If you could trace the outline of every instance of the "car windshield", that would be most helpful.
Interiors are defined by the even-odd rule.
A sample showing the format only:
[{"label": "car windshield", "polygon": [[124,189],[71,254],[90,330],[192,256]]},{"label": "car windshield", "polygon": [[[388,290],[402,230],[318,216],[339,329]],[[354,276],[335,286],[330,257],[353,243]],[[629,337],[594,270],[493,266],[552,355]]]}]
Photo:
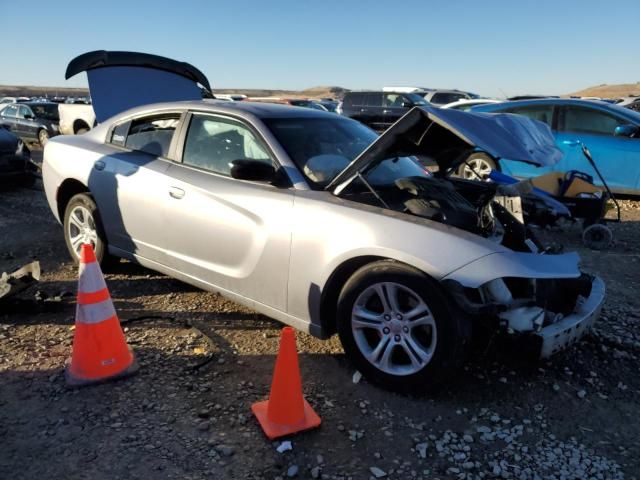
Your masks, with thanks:
[{"label": "car windshield", "polygon": [[408,94],[403,94],[415,105],[427,105],[427,101],[424,98],[424,97],[415,93],[406,93]]},{"label": "car windshield", "polygon": [[[328,184],[377,138],[377,133],[358,122],[343,118],[275,118],[263,120],[314,189],[322,189]],[[395,157],[380,162],[365,174],[366,181],[376,186],[391,185],[398,178],[427,175],[423,168],[412,157]]]},{"label": "car windshield", "polygon": [[58,105],[56,104],[30,104],[29,106],[33,112],[36,117],[55,121],[59,120]]}]

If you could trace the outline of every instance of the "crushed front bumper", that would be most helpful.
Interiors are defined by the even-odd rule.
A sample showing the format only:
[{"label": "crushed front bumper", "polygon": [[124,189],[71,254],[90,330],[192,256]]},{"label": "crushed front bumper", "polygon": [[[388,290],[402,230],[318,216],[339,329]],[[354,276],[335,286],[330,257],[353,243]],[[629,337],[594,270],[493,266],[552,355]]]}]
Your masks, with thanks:
[{"label": "crushed front bumper", "polygon": [[594,277],[591,292],[588,298],[585,299],[577,304],[572,314],[568,315],[561,320],[545,327],[539,332],[535,333],[542,341],[541,346],[540,357],[545,358],[551,356],[569,345],[574,343],[587,333],[596,320],[600,315],[605,296],[605,285],[602,279],[598,277]]}]

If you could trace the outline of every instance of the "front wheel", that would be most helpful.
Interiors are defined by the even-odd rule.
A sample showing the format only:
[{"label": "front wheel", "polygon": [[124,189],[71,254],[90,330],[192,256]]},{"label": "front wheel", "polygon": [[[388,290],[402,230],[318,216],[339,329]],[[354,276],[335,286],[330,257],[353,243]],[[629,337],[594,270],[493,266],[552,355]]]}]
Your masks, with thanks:
[{"label": "front wheel", "polygon": [[491,171],[498,169],[494,160],[484,153],[473,153],[458,169],[458,175],[463,178],[469,180],[475,180],[488,181]]},{"label": "front wheel", "polygon": [[423,273],[411,267],[391,261],[379,261],[365,266],[358,270],[345,285],[338,299],[338,331],[345,353],[355,365],[370,381],[390,390],[405,392],[413,392],[433,390],[464,360],[466,347],[469,341],[469,329],[463,318],[452,314],[438,284]]},{"label": "front wheel", "polygon": [[45,146],[49,139],[49,134],[47,130],[43,128],[38,131],[38,138],[39,144],[43,147]]},{"label": "front wheel", "polygon": [[97,261],[103,266],[112,260],[107,250],[106,236],[102,227],[101,221],[97,207],[92,197],[86,193],[81,193],[72,197],[66,207],[64,218],[64,235],[66,244],[71,257],[76,264],[79,262],[81,249],[82,244],[87,243],[93,247]]}]

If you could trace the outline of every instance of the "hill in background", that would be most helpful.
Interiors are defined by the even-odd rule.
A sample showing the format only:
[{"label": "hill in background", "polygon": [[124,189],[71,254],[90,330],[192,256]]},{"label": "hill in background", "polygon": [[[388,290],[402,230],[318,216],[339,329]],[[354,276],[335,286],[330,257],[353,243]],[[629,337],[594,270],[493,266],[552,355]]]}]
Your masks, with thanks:
[{"label": "hill in background", "polygon": [[571,96],[591,96],[603,98],[618,98],[628,96],[640,96],[640,82],[632,84],[621,84],[611,85],[603,84],[591,87],[569,94]]},{"label": "hill in background", "polygon": [[[320,98],[324,97],[341,98],[347,90],[341,87],[333,86],[319,86],[299,91],[295,90],[253,89],[234,89],[230,88],[222,89],[214,88],[214,93],[232,93],[243,94],[252,97],[279,97],[302,98]],[[30,97],[45,96],[49,97],[60,96],[83,97],[88,95],[88,88],[82,88],[50,87],[26,86],[4,86],[0,85],[0,97],[7,96],[25,96]]]}]

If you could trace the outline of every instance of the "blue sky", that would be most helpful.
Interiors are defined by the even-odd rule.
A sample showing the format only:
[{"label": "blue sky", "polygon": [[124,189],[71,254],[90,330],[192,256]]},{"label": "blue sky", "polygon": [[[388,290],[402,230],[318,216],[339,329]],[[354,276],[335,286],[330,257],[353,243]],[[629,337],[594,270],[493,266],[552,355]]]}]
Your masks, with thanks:
[{"label": "blue sky", "polygon": [[337,85],[349,88],[379,88],[385,85],[412,85],[469,90],[491,96],[531,93],[560,94],[599,84],[640,82],[640,64],[637,47],[640,28],[640,0],[593,1],[563,0],[533,2],[473,0],[375,2],[354,0],[179,1],[113,0],[104,2],[46,1],[21,2],[0,0],[2,43],[0,54],[0,84],[63,86],[86,86],[84,73],[66,82],[63,74],[69,60],[79,54],[95,49],[144,51],[190,62],[202,70],[215,87],[301,89],[321,85]]}]

